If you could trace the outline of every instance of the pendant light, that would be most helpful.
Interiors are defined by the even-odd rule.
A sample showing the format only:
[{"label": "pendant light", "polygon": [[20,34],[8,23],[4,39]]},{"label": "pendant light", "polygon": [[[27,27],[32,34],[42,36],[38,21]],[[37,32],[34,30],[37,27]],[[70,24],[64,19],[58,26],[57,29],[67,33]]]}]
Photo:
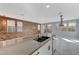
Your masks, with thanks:
[{"label": "pendant light", "polygon": [[60,19],[60,23],[59,26],[64,26],[63,21],[63,16],[62,12],[59,12]]}]

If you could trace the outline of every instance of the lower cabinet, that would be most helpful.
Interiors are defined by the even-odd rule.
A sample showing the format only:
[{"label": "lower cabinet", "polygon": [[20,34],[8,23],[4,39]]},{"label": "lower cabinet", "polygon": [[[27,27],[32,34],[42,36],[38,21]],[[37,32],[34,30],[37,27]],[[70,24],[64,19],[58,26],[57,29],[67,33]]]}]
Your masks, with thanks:
[{"label": "lower cabinet", "polygon": [[47,43],[41,47],[31,55],[52,55],[52,40],[48,41]]}]

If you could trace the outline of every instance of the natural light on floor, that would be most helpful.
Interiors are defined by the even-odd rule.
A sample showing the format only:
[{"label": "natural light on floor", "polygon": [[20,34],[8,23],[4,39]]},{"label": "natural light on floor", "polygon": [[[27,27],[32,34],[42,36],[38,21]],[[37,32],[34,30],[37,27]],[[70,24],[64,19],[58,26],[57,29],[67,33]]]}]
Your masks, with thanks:
[{"label": "natural light on floor", "polygon": [[61,38],[67,42],[75,43],[79,43],[79,41],[77,40],[72,40],[64,38]]}]

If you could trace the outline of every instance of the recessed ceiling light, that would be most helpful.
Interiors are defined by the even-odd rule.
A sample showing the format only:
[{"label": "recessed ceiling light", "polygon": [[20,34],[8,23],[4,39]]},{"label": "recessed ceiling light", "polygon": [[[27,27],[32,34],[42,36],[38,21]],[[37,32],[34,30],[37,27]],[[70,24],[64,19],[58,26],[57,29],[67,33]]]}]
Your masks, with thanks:
[{"label": "recessed ceiling light", "polygon": [[46,8],[50,8],[50,5],[46,5]]}]

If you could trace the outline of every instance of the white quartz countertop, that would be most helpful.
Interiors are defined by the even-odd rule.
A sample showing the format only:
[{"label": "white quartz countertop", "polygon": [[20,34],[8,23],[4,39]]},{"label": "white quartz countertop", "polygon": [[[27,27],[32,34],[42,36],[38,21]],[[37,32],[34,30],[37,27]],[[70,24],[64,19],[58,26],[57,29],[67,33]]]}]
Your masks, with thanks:
[{"label": "white quartz countertop", "polygon": [[11,46],[3,47],[5,48],[0,48],[0,55],[29,55],[33,53],[35,51],[42,46],[47,42],[49,41],[49,39],[41,43],[38,42],[32,39],[28,39],[24,42],[22,42]]}]

